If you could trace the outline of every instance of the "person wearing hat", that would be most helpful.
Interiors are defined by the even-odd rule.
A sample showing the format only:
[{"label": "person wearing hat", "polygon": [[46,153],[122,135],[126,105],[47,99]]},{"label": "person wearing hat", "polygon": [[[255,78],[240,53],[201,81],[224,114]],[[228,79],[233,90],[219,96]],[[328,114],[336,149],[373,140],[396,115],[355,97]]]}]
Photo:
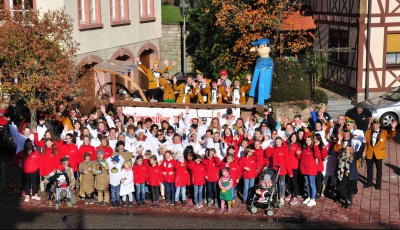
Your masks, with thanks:
[{"label": "person wearing hat", "polygon": [[56,200],[55,201],[56,205],[55,206],[55,210],[59,210],[59,207],[61,199],[61,192],[65,191],[67,195],[67,204],[68,208],[73,206],[71,202],[71,193],[69,188],[70,186],[70,181],[65,171],[65,169],[64,165],[60,164],[59,164],[55,170],[47,176],[45,177],[43,182],[46,184],[53,182],[55,183],[55,196]]},{"label": "person wearing hat", "polygon": [[199,89],[197,89],[197,85],[194,81],[192,76],[187,76],[187,78],[186,83],[182,83],[179,85],[177,85],[177,79],[175,75],[173,78],[173,88],[175,91],[179,91],[179,93],[178,97],[176,101],[178,103],[190,103],[191,99],[192,98],[193,98],[199,93]]},{"label": "person wearing hat", "polygon": [[168,65],[168,60],[165,60],[164,62],[166,66],[163,72],[163,75],[160,79],[159,77],[160,89],[162,90],[163,94],[163,100],[164,102],[173,103],[175,102],[175,94],[173,88],[172,81],[171,81],[169,73],[172,69],[176,62],[172,62],[172,65]]},{"label": "person wearing hat", "polygon": [[349,117],[347,117],[345,118],[346,124],[346,129],[350,130],[351,134],[356,128],[356,125],[354,120]]},{"label": "person wearing hat", "polygon": [[[132,160],[133,156],[133,152],[131,152],[125,149],[125,143],[123,141],[119,141],[116,143],[116,147],[114,152],[112,156],[113,157],[117,155],[119,156],[120,161],[122,161],[122,164],[126,161]],[[137,149],[136,145],[133,149],[134,149],[134,152],[136,152],[136,147]],[[134,146],[136,143],[137,142],[134,142]]]},{"label": "person wearing hat", "polygon": [[232,83],[228,78],[228,74],[227,70],[223,69],[220,73],[220,78],[218,80],[218,86],[222,86],[226,92],[226,89],[230,88]]},{"label": "person wearing hat", "polygon": [[365,133],[370,126],[371,128],[372,120],[372,115],[370,110],[366,108],[365,109],[361,103],[358,103],[355,107],[346,111],[345,116],[352,119],[355,123],[358,129],[360,129]]},{"label": "person wearing hat", "polygon": [[109,186],[110,180],[108,172],[109,168],[109,166],[106,161],[103,150],[99,149],[97,152],[97,159],[92,163],[93,173],[94,177],[95,175],[94,187],[97,192],[98,196],[97,205],[101,205],[106,207],[110,201],[110,197]]},{"label": "person wearing hat", "polygon": [[108,171],[110,179],[109,184],[110,182],[111,198],[111,202],[114,208],[115,207],[120,206],[120,184],[122,172],[123,161],[120,160],[120,156],[118,155],[113,155],[115,156],[106,159],[106,162],[108,166]]},{"label": "person wearing hat", "polygon": [[[80,184],[81,192],[85,194],[85,204],[94,204],[94,177],[93,173],[94,169],[92,167],[92,163],[94,163],[90,160],[91,158],[91,153],[87,152],[85,153],[84,154],[84,160],[79,166],[79,172],[81,175],[81,179]],[[97,152],[96,150],[96,154],[97,156]]]},{"label": "person wearing hat", "polygon": [[198,84],[197,83],[197,88],[199,91],[200,92],[196,95],[198,96],[197,103],[201,103],[202,104],[207,103],[208,99],[208,98],[207,94],[203,91],[204,89],[210,86],[211,80],[212,79],[207,79],[205,78],[203,73],[200,71],[196,69],[196,80]]},{"label": "person wearing hat", "polygon": [[[76,179],[77,177],[77,173],[76,175],[72,167],[70,167],[70,158],[66,156],[62,158],[60,162],[64,167],[65,170],[64,170],[69,180],[70,184],[69,188],[70,192],[70,196],[71,204],[74,205],[77,203],[77,198],[74,191],[75,186],[77,183]],[[64,197],[63,194],[65,193],[62,193],[60,197],[60,200],[66,199],[66,192]]]},{"label": "person wearing hat", "polygon": [[259,57],[256,62],[256,64],[253,76],[253,83],[249,95],[250,97],[257,98],[257,105],[264,106],[264,101],[270,98],[271,89],[274,63],[272,59],[269,55],[271,50],[269,40],[266,38],[262,38],[257,41],[250,44],[255,47],[253,47],[249,50],[252,52],[256,51],[258,53]]},{"label": "person wearing hat", "polygon": [[211,83],[211,85],[203,89],[202,90],[203,93],[207,95],[207,104],[223,104],[223,101],[227,101],[228,99],[226,92],[222,86],[219,86],[216,80],[212,80]]},{"label": "person wearing hat", "polygon": [[242,105],[246,104],[246,100],[245,95],[250,91],[251,87],[251,80],[252,76],[249,74],[246,75],[247,80],[248,80],[246,85],[245,86],[241,86],[240,84],[240,80],[237,76],[234,80],[234,83],[232,87],[228,88],[227,91],[228,101],[229,101],[233,104],[242,104]]},{"label": "person wearing hat", "polygon": [[233,114],[233,110],[232,108],[228,108],[226,111],[226,114],[222,116],[221,120],[220,118],[220,123],[221,127],[226,124],[231,130],[233,127],[233,126],[236,122],[236,118]]},{"label": "person wearing hat", "polygon": [[158,101],[162,101],[162,92],[159,87],[160,87],[160,83],[159,80],[162,76],[162,71],[159,67],[158,63],[158,59],[157,56],[154,60],[153,66],[151,69],[146,67],[145,65],[141,63],[140,58],[141,57],[135,57],[135,61],[139,63],[139,66],[144,74],[147,76],[149,83],[149,87],[147,91],[146,90],[147,95],[146,96],[151,99],[157,100]]},{"label": "person wearing hat", "polygon": [[382,172],[382,163],[383,159],[387,158],[386,147],[387,138],[388,139],[395,137],[396,133],[396,127],[398,123],[397,121],[393,121],[391,125],[391,129],[387,130],[380,128],[380,122],[378,118],[373,119],[373,128],[366,131],[365,137],[366,145],[366,149],[363,156],[365,157],[367,165],[367,184],[364,185],[364,188],[368,188],[372,186],[373,174],[373,164],[375,164],[377,172],[376,175],[376,189],[379,190],[381,189]]}]

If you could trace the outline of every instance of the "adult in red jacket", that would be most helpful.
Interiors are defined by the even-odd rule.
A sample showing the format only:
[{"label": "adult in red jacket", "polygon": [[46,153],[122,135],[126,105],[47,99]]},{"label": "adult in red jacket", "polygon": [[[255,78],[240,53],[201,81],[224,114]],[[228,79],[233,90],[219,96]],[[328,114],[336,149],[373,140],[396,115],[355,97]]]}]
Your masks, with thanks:
[{"label": "adult in red jacket", "polygon": [[300,159],[300,171],[304,176],[307,189],[308,197],[307,199],[303,201],[303,204],[307,204],[307,206],[311,207],[316,205],[315,199],[316,191],[315,178],[317,174],[317,162],[320,157],[319,152],[314,151],[314,142],[312,137],[306,137],[305,142],[306,146],[303,148],[301,153],[297,155],[298,159]]},{"label": "adult in red jacket", "polygon": [[81,159],[78,159],[79,155],[79,151],[77,145],[76,145],[72,142],[73,138],[73,134],[68,133],[65,137],[65,143],[59,146],[60,148],[61,158],[66,157],[70,158],[69,159],[69,166],[73,169],[75,178],[77,178],[77,173],[79,165],[78,162]]},{"label": "adult in red jacket", "polygon": [[108,158],[109,157],[113,156],[113,152],[114,152],[112,148],[110,146],[108,137],[104,137],[101,141],[101,145],[96,148],[97,152],[100,148],[104,153],[104,159]]},{"label": "adult in red jacket", "polygon": [[181,194],[182,198],[182,202],[185,206],[186,204],[186,186],[190,186],[190,174],[187,168],[187,162],[185,162],[183,158],[179,159],[178,158],[178,162],[175,165],[175,172],[176,174],[174,184],[176,189],[175,196],[175,205],[179,201],[179,197]]},{"label": "adult in red jacket", "polygon": [[207,206],[211,208],[212,200],[213,198],[214,200],[214,205],[217,209],[218,207],[218,196],[217,189],[219,178],[220,169],[219,169],[222,164],[222,163],[217,154],[215,148],[210,148],[212,149],[206,149],[205,154],[205,158],[203,158],[203,163],[206,168],[206,183],[207,195],[206,193],[207,201]]},{"label": "adult in red jacket", "polygon": [[153,204],[151,205],[154,206],[159,206],[159,201],[160,187],[163,182],[163,178],[162,169],[158,164],[157,161],[157,157],[154,155],[152,155],[149,160],[150,165],[147,168],[146,181],[150,187],[150,190]]},{"label": "adult in red jacket", "polygon": [[22,187],[25,193],[25,202],[29,202],[30,196],[30,188],[32,185],[32,199],[37,200],[42,199],[37,195],[38,189],[37,182],[39,174],[40,155],[37,151],[33,149],[33,145],[32,141],[28,138],[24,144],[24,149],[18,153],[14,157],[14,163],[18,165],[22,170],[23,174]]},{"label": "adult in red jacket", "polygon": [[136,189],[136,196],[137,204],[138,206],[145,205],[145,187],[146,177],[148,165],[145,164],[143,160],[143,156],[139,154],[136,158],[133,168],[134,180],[135,185]]},{"label": "adult in red jacket", "polygon": [[288,184],[288,191],[291,193],[284,199],[290,203],[288,204],[294,205],[298,203],[297,197],[299,193],[298,176],[299,178],[299,160],[297,157],[297,153],[301,153],[301,148],[299,140],[298,140],[296,132],[293,132],[289,137],[286,144],[288,146],[289,160],[291,168],[292,168],[293,176],[288,178],[289,183]]},{"label": "adult in red jacket", "polygon": [[40,171],[40,176],[46,176],[48,175],[56,169],[60,163],[61,155],[60,150],[58,150],[54,143],[52,139],[46,139],[45,142],[45,147],[42,152],[40,159],[40,167],[39,165]]},{"label": "adult in red jacket", "polygon": [[225,160],[220,166],[220,170],[222,170],[227,167],[230,169],[230,175],[232,179],[232,207],[234,207],[235,203],[236,194],[237,184],[239,183],[242,173],[241,169],[236,160],[233,154],[228,154],[225,159]]},{"label": "adult in red jacket", "polygon": [[44,136],[41,140],[39,140],[38,133],[39,132],[34,132],[34,144],[35,146],[40,148],[43,149],[45,145],[45,140],[48,139],[52,139],[57,148],[58,147],[63,144],[63,139],[62,139],[59,141],[55,140],[55,139],[50,131],[45,131]]},{"label": "adult in red jacket", "polygon": [[281,137],[276,137],[275,140],[275,146],[270,145],[266,150],[266,157],[272,157],[272,164],[273,169],[277,171],[279,167],[280,168],[279,173],[279,188],[280,194],[279,193],[280,200],[280,202],[283,206],[284,202],[285,194],[286,189],[285,178],[287,174],[291,177],[293,177],[293,174],[292,169],[290,163],[288,149],[286,145],[284,143]]},{"label": "adult in red jacket", "polygon": [[255,177],[256,179],[258,173],[257,170],[257,157],[253,155],[254,151],[254,149],[247,148],[246,147],[244,156],[240,158],[239,164],[242,170],[242,173],[244,180],[243,203],[246,204],[248,196],[252,199],[254,192],[254,185]]},{"label": "adult in red jacket", "polygon": [[97,156],[97,152],[95,148],[95,147],[90,144],[90,138],[89,136],[85,136],[83,140],[83,144],[80,146],[78,156],[78,165],[80,165],[84,160],[84,153],[88,152],[89,154],[90,152],[90,161],[92,161],[96,160]]},{"label": "adult in red jacket", "polygon": [[205,183],[206,171],[206,169],[203,163],[200,155],[196,154],[193,159],[195,160],[193,161],[189,161],[188,166],[191,172],[191,180],[194,187],[194,199],[195,207],[198,208],[204,207],[202,205],[202,193],[203,187]]},{"label": "adult in red jacket", "polygon": [[320,157],[318,160],[317,167],[316,186],[316,198],[320,198],[322,192],[323,176],[322,172],[324,171],[324,160],[327,158],[328,154],[326,148],[323,143],[321,135],[319,133],[315,133],[313,136],[314,140],[314,151],[317,152]]},{"label": "adult in red jacket", "polygon": [[172,152],[168,150],[165,153],[163,162],[161,164],[162,171],[163,177],[163,182],[165,190],[165,194],[166,204],[164,205],[169,205],[170,201],[172,205],[175,205],[175,198],[174,200],[175,192],[175,187],[174,183],[175,177],[175,172],[174,168],[177,163],[172,157]]}]

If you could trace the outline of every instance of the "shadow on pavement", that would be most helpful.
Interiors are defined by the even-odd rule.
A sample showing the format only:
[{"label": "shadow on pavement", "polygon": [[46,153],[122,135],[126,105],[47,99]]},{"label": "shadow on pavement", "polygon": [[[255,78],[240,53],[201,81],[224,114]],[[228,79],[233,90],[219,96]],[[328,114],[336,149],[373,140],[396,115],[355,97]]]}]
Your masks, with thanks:
[{"label": "shadow on pavement", "polygon": [[400,176],[400,168],[398,166],[390,164],[391,163],[385,163],[386,166],[393,170],[393,171],[396,175]]}]

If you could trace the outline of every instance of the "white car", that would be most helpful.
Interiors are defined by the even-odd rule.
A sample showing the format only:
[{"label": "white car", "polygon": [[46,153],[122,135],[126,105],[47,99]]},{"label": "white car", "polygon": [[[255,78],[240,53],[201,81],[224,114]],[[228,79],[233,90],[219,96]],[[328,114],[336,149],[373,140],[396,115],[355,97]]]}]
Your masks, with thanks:
[{"label": "white car", "polygon": [[399,121],[400,113],[400,87],[396,87],[383,95],[376,98],[371,99],[361,102],[362,106],[370,110],[372,114],[372,119],[379,118],[381,125],[381,127],[385,128],[389,127],[394,120]]}]

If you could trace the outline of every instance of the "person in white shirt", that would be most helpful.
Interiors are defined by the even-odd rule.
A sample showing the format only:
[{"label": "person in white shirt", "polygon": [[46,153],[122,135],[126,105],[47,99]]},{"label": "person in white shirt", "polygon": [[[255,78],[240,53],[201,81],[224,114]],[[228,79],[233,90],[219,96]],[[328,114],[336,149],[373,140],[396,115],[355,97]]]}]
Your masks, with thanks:
[{"label": "person in white shirt", "polygon": [[115,156],[111,158],[111,157],[106,159],[106,162],[109,166],[110,185],[111,195],[111,202],[114,207],[119,206],[120,206],[120,186],[122,175],[122,167],[123,163],[120,160],[119,155],[115,155]]},{"label": "person in white shirt", "polygon": [[8,122],[9,129],[11,134],[13,138],[15,143],[17,144],[17,147],[16,154],[24,149],[24,144],[27,138],[31,139],[29,140],[34,140],[34,136],[31,132],[30,126],[29,128],[28,126],[24,128],[22,134],[18,132],[18,129],[16,125],[11,121],[9,117],[5,117],[4,119]]}]

